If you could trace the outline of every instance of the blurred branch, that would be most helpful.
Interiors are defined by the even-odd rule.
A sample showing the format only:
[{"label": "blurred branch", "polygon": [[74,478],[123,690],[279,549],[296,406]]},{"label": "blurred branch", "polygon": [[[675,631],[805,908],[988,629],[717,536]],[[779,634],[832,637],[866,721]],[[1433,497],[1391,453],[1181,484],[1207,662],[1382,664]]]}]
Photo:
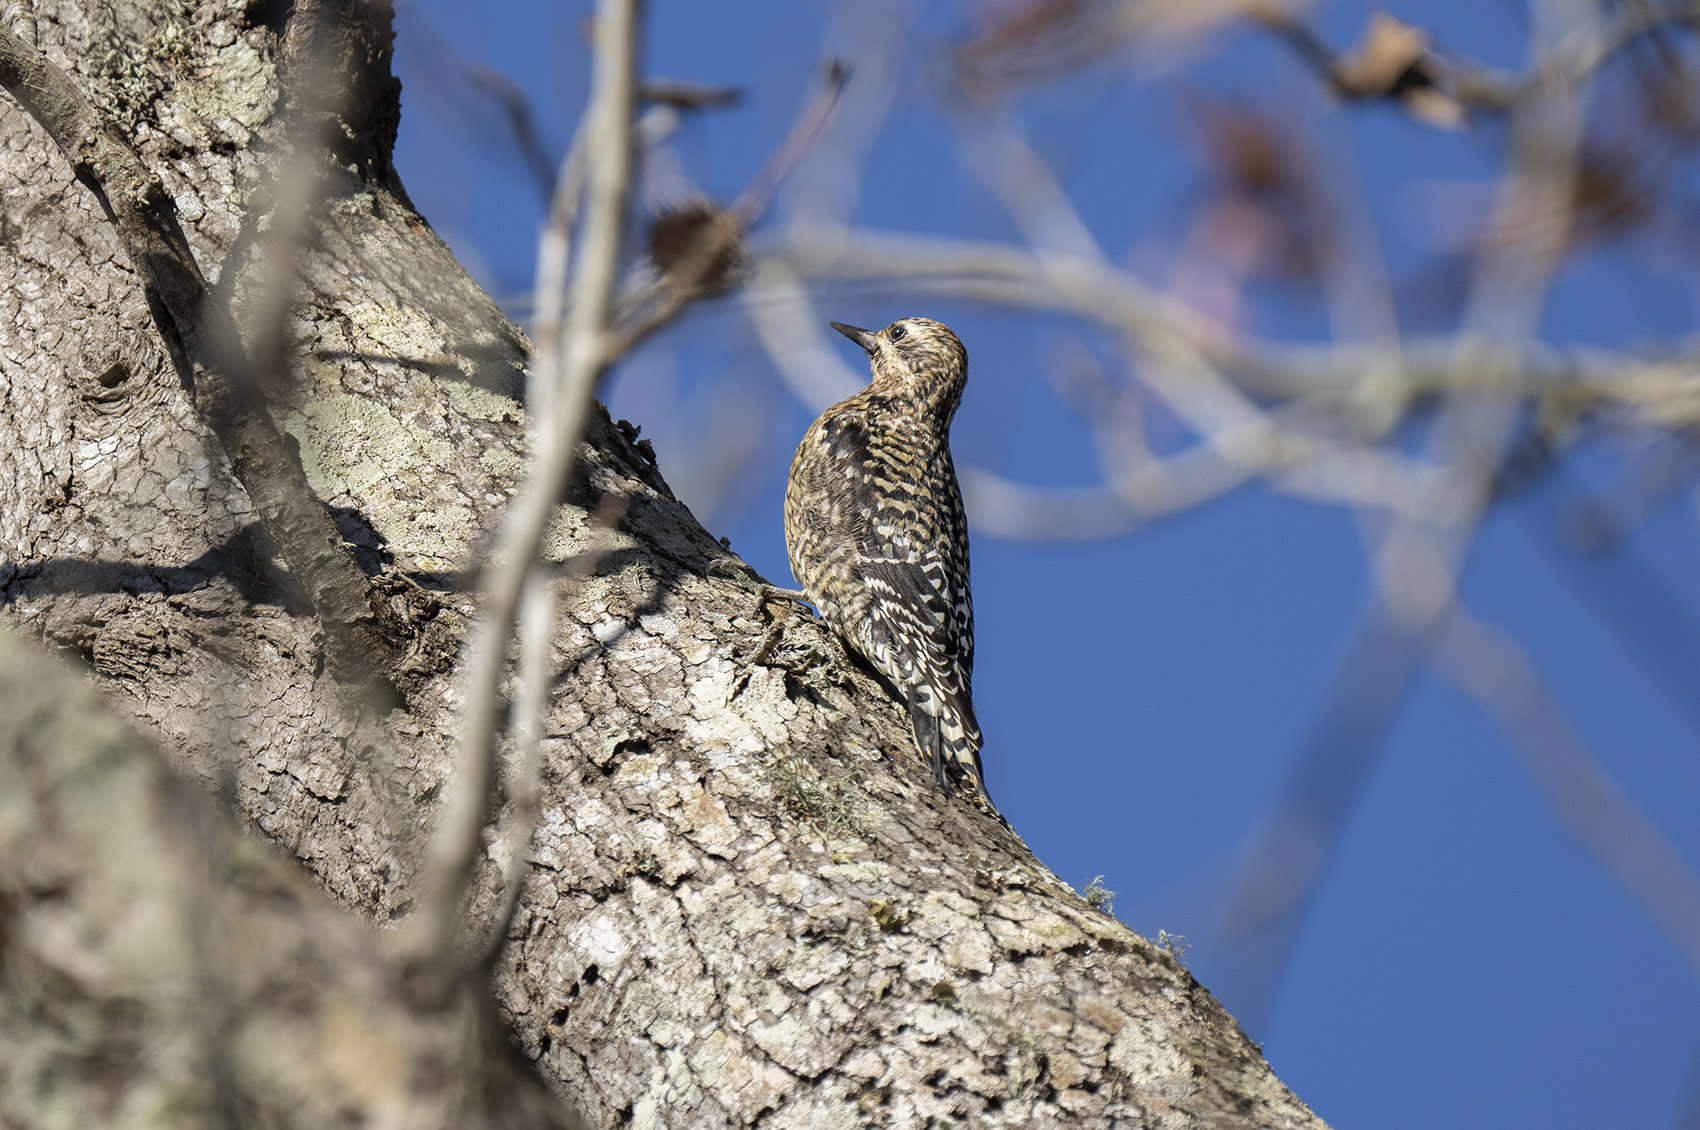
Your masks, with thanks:
[{"label": "blurred branch", "polygon": [[1671,1130],[1700,1130],[1700,1040],[1697,1040],[1690,1052],[1686,1069],[1678,1091],[1678,1107],[1668,1125]]},{"label": "blurred branch", "polygon": [[1451,389],[1444,398],[1427,448],[1438,473],[1425,513],[1393,515],[1386,524],[1370,514],[1359,517],[1379,605],[1362,611],[1353,639],[1353,661],[1338,670],[1305,747],[1262,834],[1243,852],[1239,879],[1224,915],[1224,943],[1239,948],[1253,1001],[1269,1001],[1284,970],[1303,916],[1339,843],[1350,808],[1416,674],[1416,660],[1433,644],[1436,631],[1460,618],[1456,584],[1514,440],[1521,402],[1505,369],[1507,355],[1535,335],[1545,290],[1573,217],[1569,208],[1581,127],[1570,89],[1546,89],[1531,93],[1512,116],[1511,158],[1494,217],[1496,235],[1474,276],[1457,356],[1486,378],[1478,389]]},{"label": "blurred branch", "polygon": [[159,750],[128,727],[79,672],[6,630],[0,630],[0,895],[7,930],[0,937],[6,991],[0,993],[1,1123],[10,1126],[130,1124],[188,1127],[365,1125],[435,1130],[565,1130],[584,1126],[518,1054],[482,982],[462,984],[450,997],[423,1009],[404,991],[405,974],[380,932],[325,896],[312,878],[238,821],[200,786],[169,771]]},{"label": "blurred branch", "polygon": [[[586,200],[570,300],[565,306],[559,381],[550,381],[550,414],[535,425],[533,457],[524,481],[504,521],[484,588],[481,617],[468,645],[467,686],[458,770],[424,874],[419,949],[425,964],[453,983],[462,904],[478,853],[496,772],[495,751],[501,724],[500,688],[518,607],[562,486],[569,476],[596,383],[616,355],[608,349],[624,212],[631,179],[640,0],[600,0],[597,11],[597,46],[585,126]],[[572,210],[556,208],[557,223]],[[441,983],[428,985],[426,991],[442,991]]]},{"label": "blurred branch", "polygon": [[956,53],[956,80],[971,92],[984,93],[1066,73],[1112,53],[1130,51],[1154,57],[1180,40],[1193,39],[1241,19],[1263,26],[1288,45],[1339,97],[1354,101],[1388,100],[1427,124],[1453,129],[1466,123],[1468,111],[1499,113],[1509,110],[1547,80],[1578,88],[1628,46],[1661,30],[1700,26],[1700,7],[1691,0],[1634,0],[1606,6],[1606,18],[1557,44],[1525,73],[1506,72],[1431,46],[1427,31],[1380,12],[1371,15],[1359,42],[1348,54],[1337,51],[1302,17],[1309,4],[1296,0],[1207,0],[1203,3],[1160,0],[1125,5],[1079,0],[1032,0],[1006,6]]},{"label": "blurred branch", "polygon": [[734,106],[743,99],[743,89],[737,86],[700,84],[676,80],[650,78],[643,81],[639,88],[638,96],[641,102],[663,104],[682,110],[694,110]]},{"label": "blurred branch", "polygon": [[1260,341],[1185,306],[1121,268],[1076,257],[1041,259],[1029,250],[1010,244],[854,228],[832,237],[792,231],[783,240],[756,247],[758,271],[779,262],[800,281],[842,280],[933,293],[1077,317],[1134,337],[1158,350],[1179,349],[1198,355],[1253,393],[1342,406],[1371,435],[1386,431],[1418,399],[1448,392],[1492,389],[1549,400],[1577,415],[1598,408],[1622,409],[1656,427],[1700,427],[1700,350],[1643,356],[1588,348],[1559,348],[1535,342],[1485,344],[1466,335],[1413,337],[1394,343],[1291,345]]},{"label": "blurred branch", "polygon": [[1632,476],[1631,497],[1616,499],[1583,491],[1561,465],[1551,471],[1571,498],[1544,527],[1545,543],[1581,596],[1594,606],[1644,668],[1649,677],[1663,687],[1670,702],[1700,727],[1700,697],[1693,692],[1700,683],[1700,624],[1686,602],[1637,551],[1629,535],[1658,506],[1678,497],[1692,476],[1696,455],[1686,442],[1678,442],[1678,452],[1648,459],[1655,467]]},{"label": "blurred branch", "polygon": [[[1131,51],[1154,57],[1242,19],[1257,0],[1148,0],[1122,4],[1109,0],[1028,0],[1022,3],[985,6],[991,13],[982,31],[958,49],[953,60],[954,81],[970,94],[985,95],[1066,73],[1112,53]],[[1308,0],[1289,0],[1296,7],[1303,7]]]},{"label": "blurred branch", "polygon": [[557,596],[551,575],[543,569],[533,569],[525,576],[515,624],[519,650],[512,722],[513,767],[507,789],[510,807],[505,829],[499,826],[496,841],[505,875],[500,907],[485,935],[479,967],[491,968],[507,941],[508,930],[517,911],[529,871],[529,852],[539,808],[543,729],[554,668],[553,656],[557,617]]},{"label": "blurred branch", "polygon": [[1396,629],[1373,594],[1360,613],[1300,747],[1259,830],[1241,850],[1232,889],[1221,905],[1216,946],[1233,959],[1231,997],[1244,1002],[1238,1006],[1244,1023],[1255,1029],[1271,1004],[1301,924],[1339,844],[1342,831],[1379,752],[1410,695],[1419,669],[1419,643]]},{"label": "blurred branch", "polygon": [[530,101],[518,85],[504,74],[486,66],[474,65],[467,69],[467,81],[474,89],[495,101],[501,109],[528,171],[543,199],[548,202],[555,197],[555,166],[538,132]]},{"label": "blurred branch", "polygon": [[1587,850],[1661,931],[1696,976],[1700,978],[1700,879],[1678,850],[1615,784],[1565,715],[1561,702],[1549,691],[1522,647],[1511,637],[1455,607],[1436,636],[1432,654],[1439,672],[1495,719],[1522,755],[1523,764],[1568,835]]},{"label": "blurred branch", "polygon": [[[530,101],[520,86],[506,75],[486,66],[474,65],[467,68],[467,80],[474,89],[495,101],[501,109],[527,168],[544,201],[552,205],[560,198],[556,190],[557,169],[536,127],[536,118]],[[664,105],[675,110],[689,111],[732,106],[739,102],[743,93],[739,87],[700,84],[664,79],[649,79],[642,82],[637,91],[637,102]]]},{"label": "blurred branch", "polygon": [[1556,80],[1573,89],[1581,86],[1623,50],[1643,38],[1671,28],[1700,28],[1700,6],[1690,0],[1660,3],[1649,0],[1630,0],[1604,7],[1603,20],[1586,23],[1556,45],[1543,64],[1520,76],[1505,76],[1475,64],[1452,64],[1457,70],[1454,95],[1481,109],[1508,109],[1538,90],[1544,81]]},{"label": "blurred branch", "polygon": [[[528,855],[540,806],[543,729],[556,673],[553,657],[559,606],[569,606],[576,588],[600,569],[607,554],[593,551],[576,555],[562,565],[557,578],[548,568],[534,568],[526,576],[515,623],[519,647],[512,724],[513,769],[508,787],[509,811],[506,826],[497,833],[499,861],[506,869],[502,899],[484,938],[479,968],[492,968],[508,940],[508,930],[519,908],[530,863]],[[591,528],[616,529],[625,511],[625,499],[611,494],[589,519]]]},{"label": "blurred branch", "polygon": [[1413,118],[1441,128],[1460,128],[1468,122],[1466,107],[1481,105],[1459,95],[1455,87],[1464,85],[1481,96],[1492,79],[1471,70],[1472,83],[1460,84],[1461,68],[1442,66],[1430,51],[1427,33],[1382,11],[1373,14],[1360,43],[1348,57],[1337,54],[1297,14],[1271,4],[1253,3],[1248,10],[1251,17],[1271,29],[1341,97],[1350,100],[1388,100],[1403,107]]},{"label": "blurred branch", "polygon": [[800,401],[817,411],[855,393],[864,384],[862,376],[847,364],[822,332],[825,324],[802,281],[784,259],[769,257],[760,261],[742,295],[747,320],[783,380]]},{"label": "blurred branch", "polygon": [[[1123,531],[1147,518],[1213,498],[1261,473],[1273,487],[1303,496],[1384,508],[1411,516],[1424,506],[1423,490],[1435,471],[1403,459],[1398,453],[1358,446],[1345,439],[1309,435],[1304,420],[1268,411],[1231,386],[1221,360],[1201,337],[1137,336],[1148,320],[1128,319],[1132,343],[1141,346],[1148,363],[1139,367],[1144,383],[1199,434],[1199,448],[1164,461],[1154,458],[1136,429],[1105,430],[1103,413],[1094,415],[1094,433],[1111,491],[1106,514],[1080,521],[1085,497],[1071,491],[1065,510],[1076,517],[1062,525],[1074,531]],[[1044,271],[1063,290],[1078,294],[1071,276],[1075,265],[1117,273],[1050,169],[1009,121],[995,118],[980,122],[965,144],[969,161],[1031,241]],[[1342,333],[1360,328],[1378,338],[1395,332],[1383,271],[1372,240],[1355,231],[1354,238],[1327,238],[1320,253],[1331,307],[1341,306],[1334,320]],[[1037,501],[1039,491],[1016,492],[1003,483],[995,495],[985,491],[977,520],[1001,529],[1057,529],[1030,504],[1021,515],[992,512],[993,499],[1008,505]],[[1318,233],[1342,211],[1306,173],[1293,173]],[[1367,296],[1364,277],[1380,284]],[[986,471],[975,477],[989,487]]]},{"label": "blurred branch", "polygon": [[1020,540],[1093,540],[1122,536],[1164,517],[1178,514],[1221,497],[1250,481],[1252,472],[1226,463],[1209,450],[1197,450],[1165,459],[1155,459],[1119,480],[1117,486],[1039,487],[1016,482],[983,467],[967,465],[960,468],[961,484],[974,531]]},{"label": "blurred branch", "polygon": [[92,104],[60,69],[9,30],[0,29],[0,83],[51,136],[81,183],[95,195],[133,266],[145,280],[151,314],[179,372],[193,390],[194,408],[219,439],[262,524],[306,594],[324,627],[330,668],[341,680],[370,686],[383,684],[390,651],[377,625],[364,574],[344,545],[338,528],[314,494],[297,455],[271,417],[257,388],[256,374],[228,307],[213,297],[178,220],[174,202],[158,174],[149,169],[116,124]]},{"label": "blurred branch", "polygon": [[718,289],[716,275],[736,260],[745,234],[767,208],[775,191],[818,140],[835,115],[850,77],[848,69],[834,60],[827,69],[824,84],[781,145],[770,156],[735,202],[725,210],[703,209],[696,223],[679,241],[681,249],[654,283],[622,297],[618,331],[609,347],[612,356],[624,355],[680,314],[692,301]]}]

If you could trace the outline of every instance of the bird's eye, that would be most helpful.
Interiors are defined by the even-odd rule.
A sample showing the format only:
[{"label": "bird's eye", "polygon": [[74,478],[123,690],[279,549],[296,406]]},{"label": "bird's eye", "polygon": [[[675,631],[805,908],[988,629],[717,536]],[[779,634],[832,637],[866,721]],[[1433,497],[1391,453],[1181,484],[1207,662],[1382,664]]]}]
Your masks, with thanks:
[{"label": "bird's eye", "polygon": [[906,335],[906,327],[902,324],[897,324],[891,328],[888,334],[888,339],[894,343],[903,339]]}]

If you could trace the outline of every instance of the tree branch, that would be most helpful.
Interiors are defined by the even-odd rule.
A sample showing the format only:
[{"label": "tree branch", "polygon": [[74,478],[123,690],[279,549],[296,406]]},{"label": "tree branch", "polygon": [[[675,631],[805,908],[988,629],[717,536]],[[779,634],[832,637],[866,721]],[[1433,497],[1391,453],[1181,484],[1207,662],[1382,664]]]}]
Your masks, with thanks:
[{"label": "tree branch", "polygon": [[[464,896],[480,848],[496,774],[495,749],[501,726],[500,683],[508,661],[509,642],[528,575],[536,568],[539,547],[571,470],[595,385],[614,357],[607,348],[631,163],[641,3],[637,0],[600,0],[597,17],[598,42],[585,130],[586,205],[570,300],[566,308],[558,387],[546,395],[553,411],[534,428],[534,454],[522,486],[502,526],[493,562],[486,574],[480,619],[468,646],[467,698],[464,706],[458,771],[423,879],[421,957],[447,974],[460,966],[457,955]],[[541,379],[555,386],[546,367]]]},{"label": "tree branch", "polygon": [[1454,608],[1438,631],[1431,660],[1438,673],[1471,698],[1503,729],[1532,781],[1563,828],[1639,906],[1696,975],[1700,975],[1700,880],[1681,852],[1616,783],[1584,741],[1522,647],[1504,632],[1480,621],[1462,607]]},{"label": "tree branch", "polygon": [[60,69],[9,31],[0,28],[0,83],[50,135],[80,181],[95,195],[131,261],[144,278],[155,322],[185,383],[192,389],[197,412],[219,439],[260,520],[323,623],[333,672],[346,681],[366,683],[388,667],[387,649],[374,623],[365,576],[344,547],[337,527],[315,497],[297,457],[261,401],[229,310],[213,300],[177,218],[174,203],[158,175],[150,171],[119,129],[81,93]]}]

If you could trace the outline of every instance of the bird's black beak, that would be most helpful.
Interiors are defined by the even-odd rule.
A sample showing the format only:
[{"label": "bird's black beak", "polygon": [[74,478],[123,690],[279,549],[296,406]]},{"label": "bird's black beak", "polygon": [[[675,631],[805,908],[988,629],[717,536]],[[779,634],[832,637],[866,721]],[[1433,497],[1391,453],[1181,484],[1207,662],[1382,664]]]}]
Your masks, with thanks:
[{"label": "bird's black beak", "polygon": [[843,323],[830,322],[831,327],[859,345],[872,356],[876,352],[876,342],[877,336],[875,332]]}]

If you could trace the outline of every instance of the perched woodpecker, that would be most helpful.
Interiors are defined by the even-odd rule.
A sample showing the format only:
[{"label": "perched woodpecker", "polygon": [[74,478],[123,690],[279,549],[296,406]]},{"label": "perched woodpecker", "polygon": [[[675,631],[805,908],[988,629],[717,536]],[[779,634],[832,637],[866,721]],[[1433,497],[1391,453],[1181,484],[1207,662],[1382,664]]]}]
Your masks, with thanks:
[{"label": "perched woodpecker", "polygon": [[972,705],[971,678],[974,646],[968,538],[962,500],[949,449],[949,429],[966,382],[967,358],[961,342],[948,327],[926,318],[905,318],[875,332],[834,322],[832,327],[865,349],[871,361],[871,386],[826,410],[806,432],[793,459],[785,501],[785,529],[791,567],[805,594],[840,635],[898,690],[908,707],[916,743],[942,787],[966,774],[990,807],[978,753],[983,741]]}]

